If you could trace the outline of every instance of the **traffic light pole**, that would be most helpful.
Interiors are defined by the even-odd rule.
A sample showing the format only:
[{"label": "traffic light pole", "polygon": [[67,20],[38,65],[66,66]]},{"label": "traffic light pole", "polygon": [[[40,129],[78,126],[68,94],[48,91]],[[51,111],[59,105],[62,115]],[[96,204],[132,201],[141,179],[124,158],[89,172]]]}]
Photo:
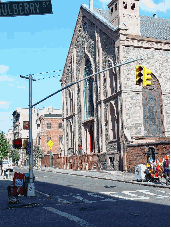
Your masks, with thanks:
[{"label": "traffic light pole", "polygon": [[35,188],[33,180],[33,150],[32,133],[32,81],[36,81],[37,80],[33,79],[31,74],[30,73],[29,77],[21,76],[19,77],[29,79],[29,181],[27,189],[27,196],[31,197],[35,196]]},{"label": "traffic light pole", "polygon": [[27,196],[35,196],[35,189],[33,179],[33,150],[32,133],[32,76],[30,73],[29,78],[29,142],[31,149],[30,147],[29,160],[29,181],[27,191]]}]

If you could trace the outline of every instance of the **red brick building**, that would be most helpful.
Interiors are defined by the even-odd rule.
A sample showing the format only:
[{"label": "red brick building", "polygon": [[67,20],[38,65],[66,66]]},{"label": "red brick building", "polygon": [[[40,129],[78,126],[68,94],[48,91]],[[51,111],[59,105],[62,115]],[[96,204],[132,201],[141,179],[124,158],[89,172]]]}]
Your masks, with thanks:
[{"label": "red brick building", "polygon": [[[53,163],[55,157],[57,157],[61,156],[62,142],[62,114],[45,114],[41,116],[40,115],[39,121],[40,127],[40,131],[37,138],[37,143],[44,152],[44,157],[41,162],[41,163],[42,166],[47,165],[45,166],[50,166],[50,159],[51,161],[51,166],[55,165]],[[53,145],[51,150],[50,150],[48,145],[47,144],[49,140],[53,141],[54,145]]]}]

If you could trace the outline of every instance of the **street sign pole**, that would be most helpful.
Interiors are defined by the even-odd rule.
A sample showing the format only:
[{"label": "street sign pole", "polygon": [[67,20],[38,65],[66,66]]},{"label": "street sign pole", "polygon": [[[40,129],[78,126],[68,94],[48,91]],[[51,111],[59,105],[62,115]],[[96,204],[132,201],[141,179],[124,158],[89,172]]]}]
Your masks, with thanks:
[{"label": "street sign pole", "polygon": [[30,146],[29,161],[29,181],[27,191],[27,196],[35,196],[35,188],[33,180],[33,150],[32,133],[32,76],[30,73],[29,78],[29,142]]},{"label": "street sign pole", "polygon": [[51,149],[50,151],[50,168],[51,166]]}]

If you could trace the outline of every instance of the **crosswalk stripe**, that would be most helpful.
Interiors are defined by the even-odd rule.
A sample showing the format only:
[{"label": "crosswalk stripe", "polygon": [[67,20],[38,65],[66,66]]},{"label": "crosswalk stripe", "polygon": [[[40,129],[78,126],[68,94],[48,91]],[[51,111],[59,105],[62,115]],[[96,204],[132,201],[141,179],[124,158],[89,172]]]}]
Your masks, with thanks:
[{"label": "crosswalk stripe", "polygon": [[81,201],[84,201],[85,203],[89,203],[98,202],[96,201],[90,201],[86,199],[81,198],[83,197],[77,196],[72,196],[75,198]]}]

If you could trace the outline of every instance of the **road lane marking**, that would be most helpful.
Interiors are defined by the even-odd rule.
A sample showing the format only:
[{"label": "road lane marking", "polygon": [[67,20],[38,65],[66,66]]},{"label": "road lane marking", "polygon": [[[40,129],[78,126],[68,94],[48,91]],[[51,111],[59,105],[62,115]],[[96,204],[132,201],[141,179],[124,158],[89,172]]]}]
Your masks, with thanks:
[{"label": "road lane marking", "polygon": [[93,225],[84,220],[72,215],[65,212],[63,212],[51,207],[42,207],[45,209],[49,211],[64,217],[73,221],[77,223],[81,226],[86,227],[92,227]]},{"label": "road lane marking", "polygon": [[55,196],[55,199],[56,197],[59,203],[67,204],[71,204],[72,203],[68,201],[59,197],[60,196]]},{"label": "road lane marking", "polygon": [[169,196],[157,195],[159,196],[155,198],[169,198]]},{"label": "road lane marking", "polygon": [[[131,191],[124,191],[122,193],[132,196],[138,196],[136,194],[132,194],[130,193]],[[133,192],[134,192],[136,191],[132,191]]]},{"label": "road lane marking", "polygon": [[37,192],[39,194],[47,196],[49,199],[50,195],[46,194],[47,193],[40,192],[36,190],[34,191]]},{"label": "road lane marking", "polygon": [[99,195],[95,195],[95,193],[86,193],[91,196],[101,198],[105,198]]},{"label": "road lane marking", "polygon": [[86,203],[91,203],[96,202],[98,201],[90,201],[83,198],[79,196],[72,196],[75,198]]},{"label": "road lane marking", "polygon": [[117,201],[109,198],[108,198],[104,200],[99,200],[102,201],[109,201],[113,202]]},{"label": "road lane marking", "polygon": [[148,191],[150,190],[137,190],[135,191],[141,192],[145,194],[151,195],[155,196],[153,195],[158,195],[150,192]]},{"label": "road lane marking", "polygon": [[117,193],[118,192],[100,192],[100,194],[104,194],[109,195]]},{"label": "road lane marking", "polygon": [[[103,194],[110,195],[108,196],[115,197],[120,199],[131,200],[136,200],[145,199],[149,199],[149,197],[139,196],[138,196],[134,194],[129,193],[132,195],[130,196],[137,196],[137,198],[131,198],[118,195],[117,195],[113,193],[118,193],[116,192],[100,192]],[[125,192],[127,192],[126,190]]]}]

